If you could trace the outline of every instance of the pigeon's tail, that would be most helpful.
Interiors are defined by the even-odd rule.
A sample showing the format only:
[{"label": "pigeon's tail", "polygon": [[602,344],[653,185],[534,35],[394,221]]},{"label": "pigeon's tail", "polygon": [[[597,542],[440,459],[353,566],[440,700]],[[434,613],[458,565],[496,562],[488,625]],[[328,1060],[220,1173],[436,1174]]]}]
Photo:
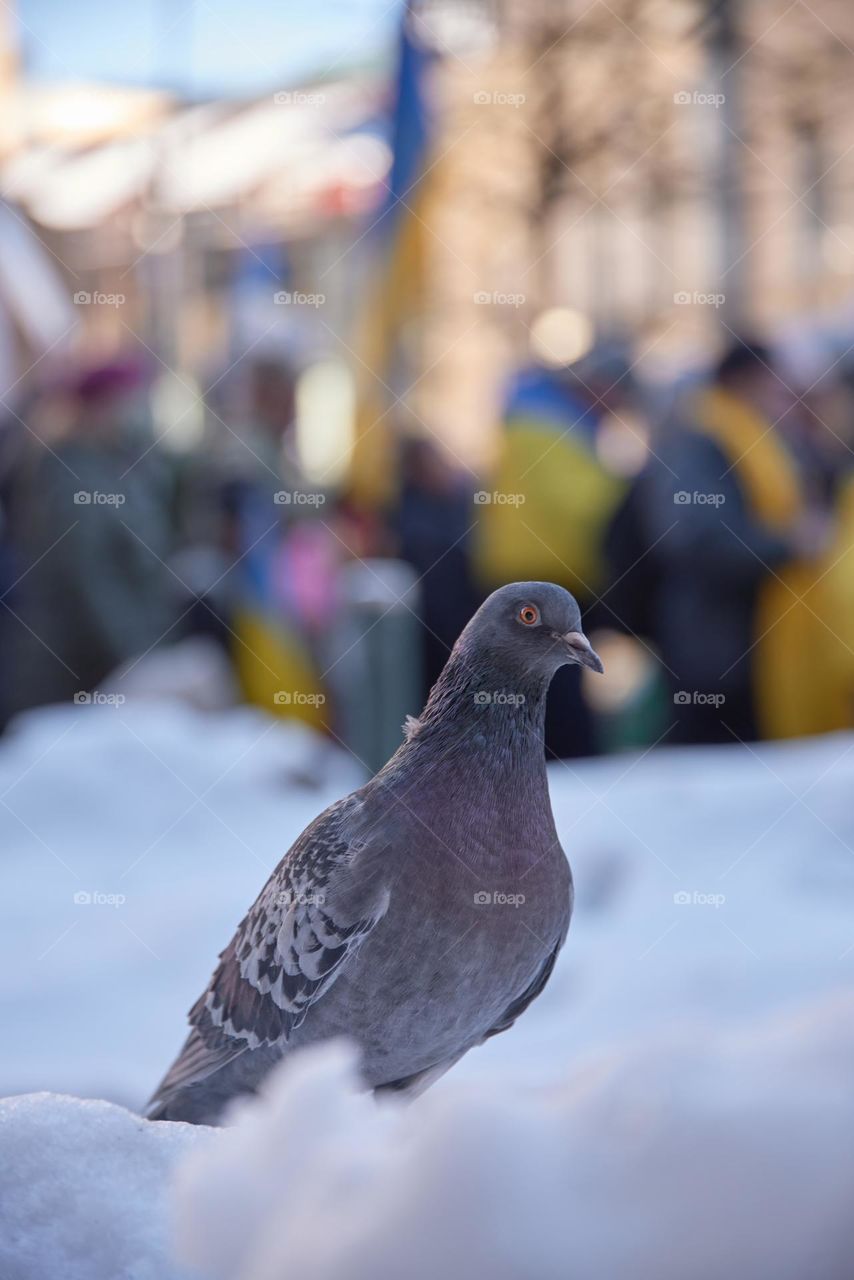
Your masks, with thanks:
[{"label": "pigeon's tail", "polygon": [[167,1120],[171,1119],[169,1112],[169,1105],[167,1101],[156,1096],[148,1104],[143,1113],[144,1118],[152,1121]]},{"label": "pigeon's tail", "polygon": [[201,1090],[187,1090],[177,1092],[167,1097],[153,1099],[143,1113],[145,1119],[152,1121],[165,1121],[214,1126],[219,1125],[226,1100],[222,1100],[217,1096],[213,1099]]},{"label": "pigeon's tail", "polygon": [[184,1090],[177,1090],[167,1095],[156,1095],[143,1111],[143,1117],[150,1121],[165,1121],[214,1126],[220,1125],[223,1110],[228,1100],[216,1089],[210,1090],[203,1087],[192,1087]]},{"label": "pigeon's tail", "polygon": [[179,1055],[155,1091],[143,1114],[149,1120],[174,1120],[192,1123],[217,1123],[224,1103],[233,1095],[234,1087],[225,1084],[223,1069],[246,1053],[246,1044],[211,1050],[195,1028],[190,1033]]}]

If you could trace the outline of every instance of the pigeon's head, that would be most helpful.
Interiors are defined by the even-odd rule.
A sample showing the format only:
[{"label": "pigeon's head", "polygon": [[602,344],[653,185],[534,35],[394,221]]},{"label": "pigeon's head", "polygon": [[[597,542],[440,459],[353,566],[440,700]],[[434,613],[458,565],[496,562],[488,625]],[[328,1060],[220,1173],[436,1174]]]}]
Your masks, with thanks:
[{"label": "pigeon's head", "polygon": [[509,671],[544,675],[550,678],[559,667],[568,664],[580,665],[601,673],[604,666],[582,630],[579,606],[573,596],[560,586],[547,582],[519,582],[502,587],[491,594],[468,624],[464,634],[466,647],[471,644],[475,651],[488,652]]}]

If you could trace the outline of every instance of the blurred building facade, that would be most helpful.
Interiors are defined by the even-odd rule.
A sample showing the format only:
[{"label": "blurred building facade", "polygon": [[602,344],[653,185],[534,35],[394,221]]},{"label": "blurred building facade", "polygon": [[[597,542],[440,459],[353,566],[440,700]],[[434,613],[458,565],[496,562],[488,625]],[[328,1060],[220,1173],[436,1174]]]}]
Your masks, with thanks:
[{"label": "blurred building facade", "polygon": [[[402,406],[468,466],[489,458],[504,375],[535,344],[557,363],[584,346],[593,330],[632,330],[644,366],[672,370],[742,323],[853,326],[854,223],[847,156],[854,89],[848,71],[854,16],[845,4],[824,0],[818,13],[777,0],[739,4],[618,0],[611,6],[541,0],[524,8],[496,3],[418,6],[418,37],[433,48],[430,200],[419,207],[429,265],[423,309],[408,338],[411,390]],[[20,341],[13,382],[45,348],[118,349],[136,338],[193,386],[254,347],[293,347],[300,361],[334,357],[358,373],[353,336],[367,269],[364,233],[383,201],[391,158],[387,128],[388,67],[343,73],[328,81],[270,89],[252,101],[188,103],[159,90],[32,83],[17,62],[7,21],[1,91],[7,107],[0,189],[13,221],[31,226],[42,246],[43,271],[66,295],[39,309],[53,318],[48,334],[27,337],[27,316],[12,316]],[[543,311],[562,310],[539,332]]]}]

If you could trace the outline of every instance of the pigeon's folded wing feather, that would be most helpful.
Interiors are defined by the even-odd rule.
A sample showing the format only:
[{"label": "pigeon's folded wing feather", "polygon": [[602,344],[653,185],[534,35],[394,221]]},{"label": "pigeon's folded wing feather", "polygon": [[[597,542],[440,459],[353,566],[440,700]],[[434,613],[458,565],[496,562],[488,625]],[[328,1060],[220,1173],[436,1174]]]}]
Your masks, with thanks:
[{"label": "pigeon's folded wing feather", "polygon": [[219,1048],[212,1048],[204,1041],[194,1026],[190,1032],[177,1058],[159,1085],[146,1108],[145,1114],[150,1118],[154,1118],[164,1100],[182,1087],[205,1079],[241,1055],[248,1046],[236,1040],[221,1044]]},{"label": "pigeon's folded wing feather", "polygon": [[564,939],[565,932],[554,948],[549,954],[533,980],[520,995],[511,1002],[503,1014],[484,1036],[484,1040],[511,1028],[516,1020],[543,991],[551,975]]},{"label": "pigeon's folded wing feather", "polygon": [[323,996],[388,908],[389,892],[367,869],[374,841],[355,839],[348,831],[353,806],[341,801],[309,826],[274,872],[224,952],[208,986],[189,1014],[192,1031],[184,1050],[164,1080],[157,1094],[198,1081],[246,1049],[284,1045],[315,1002]]}]

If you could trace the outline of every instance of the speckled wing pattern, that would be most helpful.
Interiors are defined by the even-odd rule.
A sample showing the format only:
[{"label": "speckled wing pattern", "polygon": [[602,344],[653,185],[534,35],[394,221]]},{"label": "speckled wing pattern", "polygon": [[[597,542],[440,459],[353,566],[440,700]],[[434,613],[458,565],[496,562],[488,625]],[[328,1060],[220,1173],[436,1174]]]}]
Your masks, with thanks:
[{"label": "speckled wing pattern", "polygon": [[160,1093],[200,1079],[246,1049],[286,1044],[293,1030],[300,1026],[312,1004],[322,997],[388,908],[388,891],[377,890],[366,913],[347,921],[337,919],[333,899],[341,915],[341,880],[369,842],[352,839],[347,830],[354,806],[352,797],[329,809],[308,827],[276,869],[222,955],[208,987],[190,1012],[192,1031],[185,1048],[161,1086]]}]

